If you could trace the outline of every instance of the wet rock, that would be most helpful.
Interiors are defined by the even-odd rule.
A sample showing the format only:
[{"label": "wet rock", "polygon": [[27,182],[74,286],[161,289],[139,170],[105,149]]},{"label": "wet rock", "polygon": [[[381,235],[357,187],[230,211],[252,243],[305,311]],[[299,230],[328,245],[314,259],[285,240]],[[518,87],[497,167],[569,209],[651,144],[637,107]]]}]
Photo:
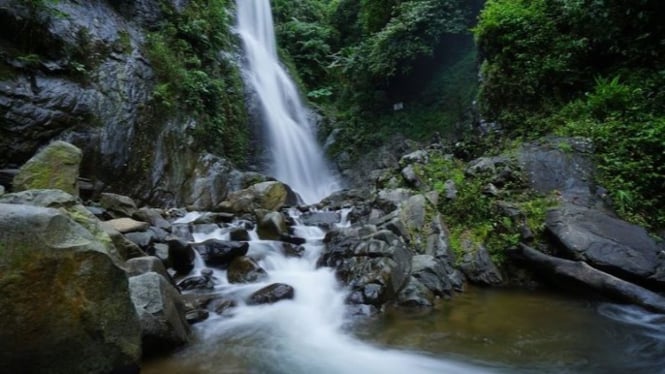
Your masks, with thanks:
[{"label": "wet rock", "polygon": [[215,282],[213,278],[213,271],[210,269],[203,269],[200,271],[200,275],[191,276],[184,279],[177,283],[177,287],[181,290],[193,290],[197,289],[202,290],[209,290],[214,289]]},{"label": "wet rock", "polygon": [[78,181],[80,164],[82,159],[82,154],[81,150],[71,144],[61,141],[55,141],[48,145],[23,165],[13,180],[13,188],[15,192],[33,189],[58,189],[66,192],[74,196],[78,196],[79,192]]},{"label": "wet rock", "polygon": [[205,263],[209,266],[214,266],[227,267],[235,258],[243,256],[247,254],[250,245],[246,242],[241,242],[223,241],[214,239],[210,239],[194,245],[194,249],[198,251]]},{"label": "wet rock", "polygon": [[661,249],[643,228],[621,220],[599,210],[583,208],[567,203],[564,207],[548,211],[546,221],[546,227],[556,240],[562,253],[567,257],[577,260],[582,260],[594,267],[624,279],[661,290],[665,288],[665,275],[658,270],[665,267],[665,259],[659,256]]},{"label": "wet rock", "polygon": [[300,219],[304,225],[311,226],[316,226],[320,227],[324,229],[330,229],[334,227],[334,225],[341,222],[341,216],[339,212],[318,212],[308,212],[301,215]]},{"label": "wet rock", "polygon": [[209,313],[207,310],[203,309],[192,309],[187,311],[185,315],[186,321],[190,324],[194,324],[205,321],[209,318]]},{"label": "wet rock", "polygon": [[150,208],[140,208],[132,217],[137,220],[150,223],[150,225],[158,228],[163,230],[170,231],[171,225],[168,221],[164,218],[160,209]]},{"label": "wet rock", "polygon": [[145,222],[136,221],[130,218],[119,218],[114,220],[105,221],[104,224],[109,226],[119,232],[124,234],[126,233],[144,231],[148,230],[149,224]]},{"label": "wet rock", "polygon": [[535,269],[541,274],[547,274],[556,281],[558,286],[565,286],[572,287],[576,293],[582,290],[592,291],[618,301],[632,303],[659,313],[665,313],[665,299],[662,295],[616,277],[608,273],[596,269],[581,261],[573,261],[550,256],[524,245],[520,245],[516,252],[519,259]]},{"label": "wet rock", "polygon": [[257,232],[260,238],[266,240],[280,240],[281,236],[285,236],[288,235],[288,228],[284,216],[278,212],[267,212],[259,214],[259,220],[257,228]]},{"label": "wet rock", "polygon": [[285,256],[290,257],[301,257],[303,256],[305,251],[305,247],[301,245],[296,246],[289,243],[283,243],[282,246],[282,252]]},{"label": "wet rock", "polygon": [[141,354],[141,339],[139,322],[130,298],[126,273],[112,259],[106,249],[107,243],[98,240],[95,235],[69,217],[66,213],[57,209],[25,205],[0,203],[0,288],[2,292],[0,299],[0,360],[3,372],[14,373],[41,372],[46,368],[53,372],[71,373],[110,372],[117,368],[138,365]]},{"label": "wet rock", "polygon": [[215,313],[219,315],[224,315],[229,314],[230,310],[237,306],[236,302],[232,300],[222,299],[218,299],[212,301],[208,307]]},{"label": "wet rock", "polygon": [[430,255],[418,255],[413,257],[412,262],[412,275],[416,279],[436,296],[450,296],[455,289],[461,288],[461,284],[454,280],[460,277],[455,269],[447,262]]},{"label": "wet rock", "polygon": [[155,241],[155,237],[153,232],[149,231],[144,231],[142,232],[131,232],[124,235],[126,238],[135,244],[144,251],[149,249]]},{"label": "wet rock", "polygon": [[279,283],[275,283],[259,290],[255,292],[251,295],[247,301],[247,305],[270,304],[275,303],[279,301],[284,300],[293,299],[295,295],[295,291],[294,288],[286,284]]},{"label": "wet rock", "polygon": [[100,205],[115,218],[126,218],[134,216],[137,212],[137,208],[135,202],[130,198],[126,196],[110,193],[102,193],[100,197]]},{"label": "wet rock", "polygon": [[463,239],[462,244],[463,255],[459,267],[469,281],[475,284],[486,286],[493,286],[500,285],[503,281],[501,274],[496,266],[492,261],[487,249],[483,246],[469,240]]},{"label": "wet rock", "polygon": [[397,304],[406,307],[432,307],[435,297],[429,288],[424,285],[415,277],[411,277],[409,280],[407,285],[400,292],[397,298]]},{"label": "wet rock", "polygon": [[229,283],[249,283],[258,282],[266,279],[268,275],[265,270],[258,265],[253,259],[245,256],[241,256],[234,259],[229,266],[227,276]]},{"label": "wet rock", "polygon": [[306,239],[292,235],[286,234],[282,234],[284,235],[280,235],[280,241],[296,245],[302,245],[306,243]]},{"label": "wet rock", "polygon": [[276,211],[286,206],[296,206],[301,200],[296,193],[292,191],[290,187],[280,182],[274,181],[269,181],[256,184],[246,189],[230,193],[225,201],[221,203],[218,207],[221,211],[233,213],[251,213],[258,209],[262,209],[272,211]]},{"label": "wet rock", "polygon": [[181,239],[185,241],[193,241],[194,239],[192,233],[192,229],[191,225],[187,224],[174,224],[171,229],[172,235]]},{"label": "wet rock", "polygon": [[[318,262],[318,266],[328,266],[334,268],[339,279],[345,284],[351,287],[352,292],[357,291],[363,295],[362,303],[374,305],[378,307],[387,302],[395,299],[400,290],[405,286],[411,271],[411,254],[402,241],[393,233],[387,230],[377,231],[376,227],[369,225],[354,228],[335,230],[328,233],[324,240],[326,248]],[[381,289],[377,289],[375,285],[379,285]]]},{"label": "wet rock", "polygon": [[185,314],[185,306],[177,290],[162,276],[153,272],[129,278],[129,285],[131,293],[131,298],[139,317],[141,325],[143,349],[144,356],[163,352],[186,344],[189,340],[190,329]]},{"label": "wet rock", "polygon": [[242,228],[233,228],[229,233],[231,242],[232,241],[249,241],[250,237],[249,233],[246,229]]},{"label": "wet rock", "polygon": [[232,222],[236,215],[229,213],[225,213],[205,212],[195,219],[192,223],[197,225],[202,224],[211,224],[228,223]]},{"label": "wet rock", "polygon": [[168,254],[169,262],[178,275],[188,275],[194,267],[194,262],[195,256],[194,251],[190,245],[182,240],[177,238],[170,238],[168,241]]}]

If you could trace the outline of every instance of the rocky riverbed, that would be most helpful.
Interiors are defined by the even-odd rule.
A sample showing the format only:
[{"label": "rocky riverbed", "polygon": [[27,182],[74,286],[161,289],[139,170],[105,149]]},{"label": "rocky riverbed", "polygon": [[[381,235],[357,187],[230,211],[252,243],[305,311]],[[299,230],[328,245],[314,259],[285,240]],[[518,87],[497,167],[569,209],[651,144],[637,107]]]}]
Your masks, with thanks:
[{"label": "rocky riverbed", "polygon": [[[161,355],[191,342],[191,325],[214,317],[233,318],[237,305],[254,305],[295,298],[293,286],[285,283],[264,283],[269,279],[261,264],[266,252],[248,250],[253,240],[264,241],[287,257],[307,256],[306,243],[312,239],[297,235],[296,224],[312,227],[322,234],[317,266],[332,268],[338,281],[345,287],[348,314],[373,315],[394,307],[431,308],[442,299],[454,299],[471,283],[487,287],[516,285],[513,270],[521,267],[532,274],[527,284],[534,286],[552,281],[592,295],[632,303],[657,312],[665,312],[665,302],[662,296],[665,263],[661,244],[640,228],[616,218],[579,173],[584,173],[584,152],[568,155],[545,144],[526,145],[515,158],[501,156],[470,161],[466,173],[484,173],[495,179],[510,173],[525,173],[532,188],[541,192],[556,191],[558,199],[542,223],[547,235],[545,240],[522,238],[522,244],[506,250],[507,260],[496,264],[481,242],[472,245],[469,252],[457,252],[450,241],[450,231],[440,210],[441,199],[454,200],[455,196],[443,196],[438,191],[415,187],[410,169],[419,170],[442,151],[436,147],[404,154],[392,168],[373,172],[382,175],[372,189],[340,191],[312,206],[299,205],[298,195],[285,184],[275,181],[259,182],[230,193],[211,212],[190,212],[185,209],[140,207],[129,197],[106,192],[85,203],[76,196],[79,158],[75,146],[55,141],[20,169],[13,190],[0,196],[2,292],[0,307],[4,316],[1,328],[3,360],[14,371],[35,371],[48,366],[55,372],[102,372],[139,367],[142,357]],[[219,284],[258,284],[252,292],[230,293],[216,292]],[[80,352],[88,352],[82,361]]]}]

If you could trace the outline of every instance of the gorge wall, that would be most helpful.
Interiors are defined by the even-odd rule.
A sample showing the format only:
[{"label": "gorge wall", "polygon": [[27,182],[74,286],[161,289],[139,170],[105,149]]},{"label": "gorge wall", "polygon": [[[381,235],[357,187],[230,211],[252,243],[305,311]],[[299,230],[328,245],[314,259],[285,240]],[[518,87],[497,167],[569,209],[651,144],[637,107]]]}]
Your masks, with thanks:
[{"label": "gorge wall", "polygon": [[[221,176],[232,172],[231,163],[220,157],[228,150],[213,147],[205,138],[222,136],[232,138],[233,134],[206,134],[205,121],[211,118],[219,122],[229,116],[221,112],[210,114],[193,106],[179,105],[183,98],[173,95],[170,109],[159,96],[170,83],[162,78],[149,44],[169,20],[191,11],[199,1],[167,0],[110,1],[100,0],[83,1],[67,0],[0,0],[0,150],[0,169],[18,167],[34,154],[37,149],[54,139],[64,139],[83,149],[82,176],[94,180],[98,189],[103,187],[133,196],[146,202],[163,205],[187,205],[203,208],[222,200],[230,182]],[[209,64],[234,69],[233,57],[214,51]],[[243,123],[243,91],[236,88],[232,100],[236,100],[235,123]],[[223,83],[231,75],[219,68],[203,78],[201,85],[214,78]],[[205,85],[199,91],[209,90]]]}]

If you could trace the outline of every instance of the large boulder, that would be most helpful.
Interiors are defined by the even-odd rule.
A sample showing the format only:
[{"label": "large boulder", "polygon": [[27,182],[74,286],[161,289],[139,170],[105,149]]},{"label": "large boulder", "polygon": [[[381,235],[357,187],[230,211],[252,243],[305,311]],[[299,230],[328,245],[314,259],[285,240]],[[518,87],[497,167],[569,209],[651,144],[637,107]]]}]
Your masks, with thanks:
[{"label": "large boulder", "polygon": [[578,138],[547,137],[538,142],[527,143],[522,146],[518,153],[517,157],[528,178],[531,188],[540,193],[549,193],[555,191],[565,200],[574,204],[583,206],[598,205],[599,198],[594,195],[593,176],[595,169],[592,159],[593,147],[589,140]]},{"label": "large boulder", "polygon": [[242,190],[229,193],[226,200],[219,204],[218,208],[223,211],[234,213],[251,213],[257,209],[262,209],[272,211],[276,211],[286,206],[295,206],[301,201],[298,195],[286,184],[276,181],[269,181],[252,185],[248,188]]},{"label": "large boulder", "polygon": [[283,300],[293,299],[295,295],[295,291],[293,287],[289,285],[281,283],[276,283],[258,290],[251,295],[247,301],[247,305],[271,304]]},{"label": "large boulder", "polygon": [[288,234],[288,228],[284,216],[278,212],[264,212],[258,211],[258,219],[257,232],[260,238],[266,240],[279,240],[283,236]]},{"label": "large boulder", "polygon": [[662,291],[665,287],[665,257],[662,253],[662,249],[643,228],[621,220],[602,211],[575,206],[571,204],[567,204],[560,208],[551,210],[547,213],[546,224],[547,229],[560,245],[559,248],[566,257],[587,262],[591,266],[627,280],[654,287]]},{"label": "large boulder", "polygon": [[185,306],[178,291],[160,274],[153,272],[149,272],[144,274],[132,277],[129,280],[132,301],[140,319],[144,354],[149,355],[163,352],[182,345],[189,341],[190,328],[185,317]]},{"label": "large boulder", "polygon": [[267,272],[255,261],[249,257],[244,256],[233,259],[228,269],[227,276],[229,283],[250,283],[265,280],[268,276]]},{"label": "large boulder", "polygon": [[224,241],[214,239],[210,239],[200,243],[194,244],[193,247],[201,256],[206,264],[210,266],[226,267],[236,258],[246,255],[249,249],[249,244],[246,242]]},{"label": "large boulder", "polygon": [[78,180],[82,154],[81,150],[71,144],[61,141],[55,141],[44,148],[22,166],[13,181],[13,185],[14,191],[21,191],[33,189],[58,189],[75,196],[79,194]]},{"label": "large boulder", "polygon": [[89,211],[86,207],[82,205],[80,199],[61,190],[30,190],[4,195],[0,198],[0,203],[15,204],[21,204],[58,209],[58,210],[67,215],[77,223],[81,225],[95,237],[96,242],[104,246],[105,250],[117,264],[121,266],[131,251],[121,253],[114,244],[116,242],[111,238],[100,220]]},{"label": "large boulder", "polygon": [[127,196],[120,195],[111,193],[102,193],[100,199],[100,205],[110,214],[115,218],[124,218],[131,217],[138,212],[137,206],[133,199]]},{"label": "large boulder", "polygon": [[141,355],[141,331],[138,319],[130,298],[126,273],[108,256],[105,243],[100,243],[95,236],[60,210],[26,205],[0,204],[0,288],[2,295],[0,302],[0,358],[3,372],[106,373],[137,365]]},{"label": "large boulder", "polygon": [[411,253],[398,236],[387,230],[377,231],[375,226],[368,225],[354,228],[334,230],[328,233],[324,240],[326,248],[318,262],[319,266],[328,266],[334,268],[339,279],[345,284],[351,287],[352,293],[351,302],[374,305],[378,307],[389,301],[394,300],[399,292],[406,284],[410,276],[411,268]]}]

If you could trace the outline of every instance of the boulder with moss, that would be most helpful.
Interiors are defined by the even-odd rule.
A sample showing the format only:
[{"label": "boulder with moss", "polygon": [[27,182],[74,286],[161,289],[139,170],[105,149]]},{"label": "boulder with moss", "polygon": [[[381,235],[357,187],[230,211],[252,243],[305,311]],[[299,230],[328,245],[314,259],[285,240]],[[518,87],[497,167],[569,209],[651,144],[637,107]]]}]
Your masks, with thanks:
[{"label": "boulder with moss", "polygon": [[0,203],[0,289],[2,293],[0,300],[0,360],[3,372],[103,373],[136,368],[141,356],[141,331],[136,313],[130,298],[126,273],[110,257],[105,243],[100,242],[96,236],[61,210],[27,205]]},{"label": "boulder with moss", "polygon": [[297,194],[286,184],[276,181],[269,181],[255,184],[248,188],[230,193],[227,197],[227,199],[218,205],[218,209],[222,211],[234,213],[251,213],[257,209],[262,209],[272,211],[276,211],[286,206],[296,206],[301,200]]},{"label": "boulder with moss", "polygon": [[13,187],[15,191],[22,191],[32,189],[59,189],[77,197],[79,193],[78,181],[79,171],[82,158],[82,154],[81,150],[71,144],[61,141],[55,141],[44,148],[22,166],[13,181]]}]

